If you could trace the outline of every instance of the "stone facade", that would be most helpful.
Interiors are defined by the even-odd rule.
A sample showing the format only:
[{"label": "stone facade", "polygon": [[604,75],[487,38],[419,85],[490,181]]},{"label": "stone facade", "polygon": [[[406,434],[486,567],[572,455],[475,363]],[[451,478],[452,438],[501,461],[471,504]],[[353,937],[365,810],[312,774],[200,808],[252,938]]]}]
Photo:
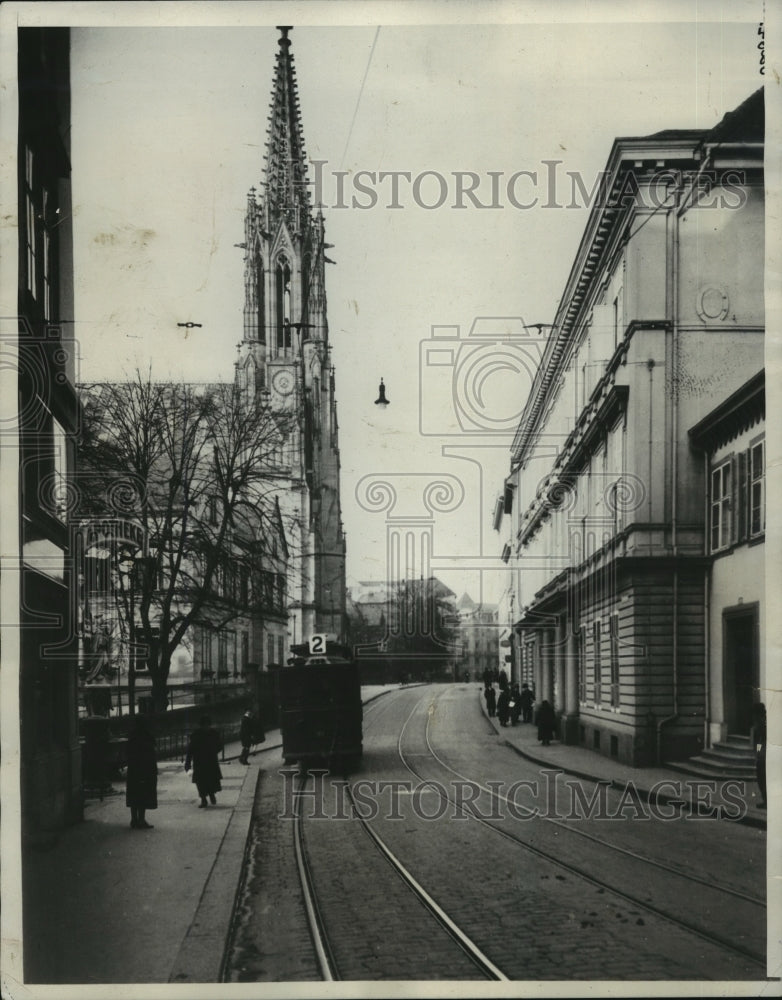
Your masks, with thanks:
[{"label": "stone facade", "polygon": [[[508,486],[513,494],[510,564],[516,609],[514,658],[522,679],[534,681],[537,697],[552,699],[562,717],[562,736],[636,765],[695,755],[711,739],[715,692],[706,664],[720,642],[709,622],[708,586],[723,578],[710,543],[713,498],[709,467],[688,433],[763,369],[764,295],[763,94],[760,90],[710,132],[675,131],[615,142],[514,441]],[[756,579],[762,578],[762,545],[747,553]],[[746,590],[758,604],[762,599],[756,587]]]}]

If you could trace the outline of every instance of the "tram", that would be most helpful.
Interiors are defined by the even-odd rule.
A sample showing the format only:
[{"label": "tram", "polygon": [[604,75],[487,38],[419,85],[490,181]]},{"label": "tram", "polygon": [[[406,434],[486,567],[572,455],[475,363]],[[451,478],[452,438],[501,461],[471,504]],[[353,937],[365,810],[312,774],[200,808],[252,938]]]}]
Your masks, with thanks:
[{"label": "tram", "polygon": [[292,646],[293,662],[279,671],[280,717],[284,760],[286,764],[298,761],[303,766],[322,763],[347,769],[356,766],[363,753],[362,708],[359,670],[350,648],[329,639],[324,635],[315,635],[306,643]]}]

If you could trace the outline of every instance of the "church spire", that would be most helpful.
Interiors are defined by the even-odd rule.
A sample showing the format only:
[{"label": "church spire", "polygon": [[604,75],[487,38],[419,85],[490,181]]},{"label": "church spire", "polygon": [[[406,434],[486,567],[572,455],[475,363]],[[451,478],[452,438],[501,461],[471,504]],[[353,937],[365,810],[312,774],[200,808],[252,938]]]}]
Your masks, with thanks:
[{"label": "church spire", "polygon": [[268,223],[271,227],[282,217],[294,231],[306,225],[309,218],[310,202],[308,187],[307,162],[301,121],[295,68],[288,34],[292,27],[280,26],[279,50],[277,54],[266,151],[266,178],[265,199]]}]

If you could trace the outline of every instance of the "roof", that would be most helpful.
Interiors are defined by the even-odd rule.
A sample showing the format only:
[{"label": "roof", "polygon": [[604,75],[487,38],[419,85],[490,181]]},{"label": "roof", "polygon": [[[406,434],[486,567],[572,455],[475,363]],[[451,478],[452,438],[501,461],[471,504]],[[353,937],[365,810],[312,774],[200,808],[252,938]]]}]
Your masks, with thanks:
[{"label": "roof", "polygon": [[761,370],[721,403],[689,430],[689,436],[695,445],[709,451],[713,450],[765,417],[765,371]]},{"label": "roof", "polygon": [[[355,604],[361,604],[387,602],[392,598],[395,587],[404,584],[419,584],[423,581],[419,578],[408,580],[400,580],[395,583],[391,581],[371,581],[363,580],[349,588],[351,598]],[[454,593],[436,577],[431,576],[424,582],[432,588],[436,597],[445,599],[455,597]]]},{"label": "roof", "polygon": [[763,142],[765,138],[765,111],[764,90],[762,86],[751,95],[735,109],[725,114],[721,121],[707,134],[706,143],[723,142]]}]

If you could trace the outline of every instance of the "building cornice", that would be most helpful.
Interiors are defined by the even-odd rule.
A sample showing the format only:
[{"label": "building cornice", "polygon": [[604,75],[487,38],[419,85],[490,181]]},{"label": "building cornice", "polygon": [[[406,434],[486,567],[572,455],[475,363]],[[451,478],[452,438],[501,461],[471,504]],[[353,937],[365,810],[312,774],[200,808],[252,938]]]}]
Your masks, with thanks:
[{"label": "building cornice", "polygon": [[727,442],[765,417],[765,371],[761,370],[693,427],[688,432],[692,444],[699,449],[709,452]]}]

